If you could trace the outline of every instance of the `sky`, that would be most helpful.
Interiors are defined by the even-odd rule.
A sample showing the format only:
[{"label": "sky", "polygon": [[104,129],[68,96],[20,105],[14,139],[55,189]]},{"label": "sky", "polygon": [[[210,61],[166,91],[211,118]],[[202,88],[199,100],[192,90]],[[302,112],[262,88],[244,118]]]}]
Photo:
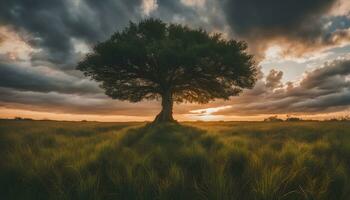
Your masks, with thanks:
[{"label": "sky", "polygon": [[184,24],[194,28],[203,28],[211,33],[220,32],[226,39],[245,40],[248,44],[249,52],[253,54],[259,70],[257,83],[253,89],[247,90],[227,101],[218,100],[205,104],[184,103],[174,105],[174,117],[179,120],[261,120],[269,116],[276,115],[281,117],[294,116],[309,119],[326,119],[350,115],[350,0],[315,0],[311,1],[299,0],[170,0],[107,0],[103,1],[87,0],[1,0],[0,5],[0,118],[23,117],[37,119],[114,121],[137,121],[152,120],[160,110],[160,103],[155,101],[144,101],[137,103],[113,100],[105,95],[99,84],[84,77],[81,72],[75,70],[75,66],[96,43],[108,39],[111,34],[126,27],[130,21],[136,22],[149,17],[158,18],[166,22]]}]

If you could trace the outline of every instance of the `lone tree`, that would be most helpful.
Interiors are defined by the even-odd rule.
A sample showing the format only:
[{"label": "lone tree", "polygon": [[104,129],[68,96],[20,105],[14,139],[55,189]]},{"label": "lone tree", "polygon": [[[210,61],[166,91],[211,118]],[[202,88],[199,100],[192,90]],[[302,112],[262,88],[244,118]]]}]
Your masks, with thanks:
[{"label": "lone tree", "polygon": [[77,69],[83,71],[85,75],[99,82],[107,95],[114,99],[125,100],[132,102],[138,102],[144,99],[150,100],[162,98],[162,109],[153,122],[169,122],[174,121],[172,114],[173,102],[190,102],[205,103],[215,99],[227,99],[231,96],[238,95],[245,88],[254,87],[256,71],[252,56],[246,53],[247,46],[245,42],[224,39],[220,34],[209,34],[201,29],[190,29],[189,27],[177,24],[168,24],[156,19],[147,19],[137,24],[132,22],[123,31],[114,33],[109,39],[94,46],[93,52],[89,54],[78,64]]}]

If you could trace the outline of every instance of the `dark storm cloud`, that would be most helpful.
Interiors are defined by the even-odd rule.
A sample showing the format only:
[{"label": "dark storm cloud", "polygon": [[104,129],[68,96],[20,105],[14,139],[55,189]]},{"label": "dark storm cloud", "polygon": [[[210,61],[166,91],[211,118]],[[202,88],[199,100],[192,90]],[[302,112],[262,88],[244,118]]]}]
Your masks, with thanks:
[{"label": "dark storm cloud", "polygon": [[[197,18],[198,21],[197,22],[193,21],[192,22],[193,23],[197,23],[199,21],[195,10],[186,6],[179,1],[181,0],[157,0],[159,8],[155,13],[156,16],[164,18],[169,21],[172,21],[174,16],[182,17],[186,19],[192,19]],[[191,21],[187,21],[189,22],[191,23]]]},{"label": "dark storm cloud", "polygon": [[339,44],[345,40],[350,41],[349,35],[345,34],[345,30],[350,27],[348,16],[331,16],[327,14],[339,0],[314,0],[310,1],[300,0],[267,0],[263,1],[259,0],[222,0],[220,3],[225,14],[227,21],[230,25],[234,33],[241,38],[248,40],[254,49],[255,53],[260,54],[268,45],[268,43],[277,39],[283,40],[293,47],[285,51],[289,54],[301,55],[305,52],[313,51],[325,47]]},{"label": "dark storm cloud", "polygon": [[[32,47],[40,49],[42,51],[32,53],[31,59],[34,66],[39,65],[51,66],[65,70],[72,70],[82,55],[76,52],[74,46],[74,39],[84,42],[91,46],[97,42],[105,40],[114,32],[120,30],[124,27],[131,21],[139,21],[144,15],[141,8],[142,0],[107,0],[103,1],[87,0],[48,0],[44,1],[38,0],[27,1],[17,0],[4,0],[0,2],[0,25],[5,25],[10,27],[22,35],[30,35],[25,38]],[[165,0],[157,0],[158,9],[151,16],[160,18],[169,22],[177,18],[181,18],[193,25],[200,21],[198,14],[194,9],[186,6],[179,1]],[[206,25],[200,22],[200,25]]]},{"label": "dark storm cloud", "polygon": [[350,74],[350,60],[335,60],[335,61],[328,63],[323,67],[315,70],[309,73],[307,73],[306,77],[301,81],[300,85],[301,87],[306,89],[317,88],[321,90],[334,90],[331,92],[337,92],[337,89],[340,90],[345,87],[345,88],[350,87],[350,82],[346,80],[346,76]]},{"label": "dark storm cloud", "polygon": [[240,35],[261,34],[266,36],[273,35],[287,35],[305,37],[310,37],[320,32],[320,27],[315,26],[315,22],[318,22],[320,16],[330,9],[332,5],[337,1],[335,0],[315,0],[311,1],[299,0],[286,0],[282,1],[278,0],[267,0],[263,1],[259,0],[224,0],[222,5],[228,21],[236,33]]},{"label": "dark storm cloud", "polygon": [[223,13],[221,9],[219,4],[214,0],[205,0],[201,1],[199,0],[190,1],[193,3],[183,3],[186,1],[178,0],[157,0],[157,9],[150,13],[150,17],[159,18],[166,22],[180,23],[195,28],[202,28],[210,32],[215,31],[224,33],[231,36],[230,30],[225,30],[225,26],[228,26],[224,18]]},{"label": "dark storm cloud", "polygon": [[280,87],[283,85],[281,81],[282,79],[283,73],[282,71],[278,71],[273,69],[273,71],[272,69],[268,75],[267,74],[266,81],[266,87],[268,88],[272,88],[272,89]]},{"label": "dark storm cloud", "polygon": [[[48,0],[44,1],[36,0],[29,1],[15,0],[2,0],[0,4],[0,24],[10,26],[17,31],[27,33],[32,36],[29,41],[32,46],[43,50],[32,54],[33,65],[48,64],[66,69],[72,69],[81,56],[74,51],[73,38],[83,41],[90,45],[98,41],[106,39],[111,33],[124,27],[130,20],[138,22],[144,15],[141,10],[142,0],[107,0],[103,1],[87,0]],[[238,0],[204,1],[202,9],[184,5],[180,0],[157,0],[158,8],[150,15],[168,21],[179,21],[191,25],[203,27],[210,30],[223,30],[227,23],[220,15],[225,15],[228,23],[234,32],[244,39],[248,39],[254,46],[266,44],[268,38],[277,37],[291,37],[296,40],[310,43],[319,41],[321,36],[323,43],[329,44],[334,43],[333,31],[338,37],[345,37],[344,33],[339,30],[350,26],[343,22],[349,19],[345,17],[335,17],[324,21],[322,17],[337,0],[316,0],[312,1],[294,0],[281,1],[277,0]],[[334,22],[327,30],[323,30],[324,24],[328,22]]]},{"label": "dark storm cloud", "polygon": [[[35,68],[18,66],[13,64],[0,63],[0,74],[2,75],[0,81],[0,87],[4,87],[11,88],[17,90],[27,91],[48,92],[56,91],[56,92],[73,94],[96,93],[101,93],[102,91],[97,85],[96,83],[89,81],[85,79],[80,79],[76,77],[65,74],[57,71],[53,71],[49,69]],[[4,97],[3,94],[0,96],[0,100]]]},{"label": "dark storm cloud", "polygon": [[47,0],[43,1],[39,0],[24,1],[20,0],[4,0],[0,2],[0,24],[10,26],[16,30],[21,32],[25,32],[31,35],[32,39],[29,41],[32,46],[43,49],[42,51],[34,54],[32,58],[34,61],[39,60],[45,60],[59,66],[68,67],[72,68],[77,60],[72,42],[72,38],[76,38],[92,43],[105,38],[118,28],[119,28],[133,18],[132,16],[137,16],[137,8],[141,1],[139,0],[120,0],[116,1],[110,0],[101,2],[89,0],[84,1],[52,0]]},{"label": "dark storm cloud", "polygon": [[[236,115],[275,114],[296,113],[321,113],[337,111],[342,111],[350,106],[350,59],[342,59],[329,62],[318,68],[305,74],[304,78],[298,84],[286,83],[282,89],[281,86],[282,72],[273,69],[265,78],[260,79],[254,89],[245,91],[240,97],[234,97],[229,101],[217,101],[205,106],[208,107],[217,107],[225,105],[230,105],[233,107],[213,114]],[[151,116],[157,113],[159,109],[159,104],[152,102],[145,102],[134,104],[112,100],[100,93],[96,94],[87,92],[79,95],[69,92],[77,90],[82,91],[85,86],[80,84],[79,88],[73,86],[75,82],[70,82],[72,88],[60,88],[60,82],[64,82],[62,85],[70,85],[60,79],[48,79],[44,78],[40,79],[37,75],[25,74],[25,72],[8,72],[15,70],[2,66],[0,69],[5,69],[7,74],[14,74],[8,78],[4,86],[0,80],[0,106],[9,108],[13,108],[62,113],[85,114],[120,115]],[[186,114],[191,110],[204,107],[197,105],[188,106],[186,105],[181,108],[176,110],[176,114]],[[18,85],[18,80],[14,80],[15,85],[9,85],[8,81],[17,78],[22,80],[22,85]],[[52,92],[48,92],[51,88],[55,88],[62,93]],[[33,86],[38,89],[31,92],[29,86]],[[17,88],[17,90],[13,90],[8,87]],[[68,94],[62,94],[64,91]],[[48,84],[48,88],[44,87]],[[52,81],[57,83],[50,83]]]},{"label": "dark storm cloud", "polygon": [[[140,7],[143,0],[117,0],[119,1],[111,0],[106,0],[102,2],[94,0],[85,0],[86,5],[88,6],[94,17],[94,22],[86,24],[89,26],[95,26],[95,32],[97,32],[99,37],[97,38],[89,38],[89,40],[95,41],[110,36],[110,34],[117,30],[122,28],[126,25],[131,21],[139,20],[141,15]],[[87,33],[81,30],[80,28],[75,29],[81,33],[78,35],[84,35]],[[82,20],[85,15],[89,13],[82,13]]]},{"label": "dark storm cloud", "polygon": [[346,16],[336,16],[330,17],[326,20],[324,22],[329,24],[326,28],[327,32],[330,33],[339,29],[346,29],[350,27],[350,15]]},{"label": "dark storm cloud", "polygon": [[[0,2],[0,25],[4,25],[20,35],[33,49],[41,49],[30,54],[31,63],[27,63],[26,66],[19,66],[15,63],[9,63],[5,55],[1,55],[0,70],[1,77],[0,82],[1,91],[0,100],[3,106],[47,111],[81,113],[145,115],[149,110],[158,111],[158,104],[129,104],[122,102],[109,100],[95,84],[89,81],[73,76],[71,72],[65,71],[73,69],[81,54],[74,51],[74,39],[90,45],[107,38],[115,31],[120,30],[131,21],[137,21],[144,17],[141,8],[142,0],[108,0],[104,1],[86,0],[49,0],[45,1],[37,0],[28,1],[16,0],[5,0]],[[158,1],[159,7],[163,10],[153,15],[171,22],[176,14],[187,19],[195,19],[195,12],[178,1],[163,1]],[[39,66],[52,67],[56,73],[47,73]],[[91,97],[94,93],[100,97]]]},{"label": "dark storm cloud", "polygon": [[308,112],[333,111],[335,110],[340,111],[344,109],[344,107],[349,106],[350,104],[350,90],[348,89],[343,92],[338,93],[334,93],[327,95],[318,97],[317,99],[308,99],[302,102],[295,103],[292,107],[296,107],[296,108],[299,112],[303,110]]},{"label": "dark storm cloud", "polygon": [[1,98],[0,99],[0,107],[20,109],[38,111],[59,113],[80,114],[114,115],[144,116],[154,116],[159,110],[159,105],[149,102],[134,104],[113,100],[105,96],[97,95],[83,95],[63,94],[55,92],[44,93],[40,92],[24,91],[17,91],[6,88],[0,87]]},{"label": "dark storm cloud", "polygon": [[307,112],[312,113],[318,113],[334,111],[341,111],[350,106],[350,59],[338,59],[324,64],[323,66],[307,73],[306,74],[299,84],[288,82],[283,88],[272,90],[275,87],[270,87],[271,83],[279,83],[281,73],[274,70],[267,76],[266,81],[260,80],[254,89],[246,92],[240,97],[232,98],[232,108],[218,112],[217,114],[265,114],[269,113],[273,114],[294,113],[303,113]]}]

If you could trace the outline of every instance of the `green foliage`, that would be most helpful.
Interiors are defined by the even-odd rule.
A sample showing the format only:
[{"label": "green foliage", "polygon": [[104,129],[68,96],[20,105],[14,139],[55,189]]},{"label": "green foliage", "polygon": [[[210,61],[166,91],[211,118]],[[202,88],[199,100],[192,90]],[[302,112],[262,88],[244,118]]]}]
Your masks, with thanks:
[{"label": "green foliage", "polygon": [[173,102],[191,102],[206,103],[217,98],[226,99],[239,93],[245,88],[252,88],[256,80],[256,70],[252,55],[246,52],[248,45],[244,42],[224,39],[220,34],[209,34],[201,29],[194,29],[178,24],[167,24],[157,19],[147,19],[136,24],[132,23],[122,31],[114,33],[109,39],[94,46],[93,52],[89,54],[78,64],[77,69],[83,71],[85,75],[99,82],[107,95],[115,99],[138,102],[144,99],[155,99],[162,98],[162,105],[165,110],[159,120],[172,121],[171,113]]},{"label": "green foliage", "polygon": [[182,125],[172,123],[155,125],[146,125],[138,123],[55,122],[51,121],[1,120],[0,125],[0,191],[2,199],[210,199],[241,199],[264,200],[285,199],[289,200],[324,199],[347,199],[350,194],[350,124],[346,122],[297,122],[293,123],[277,122],[199,122]]},{"label": "green foliage", "polygon": [[230,96],[235,95],[243,89],[254,86],[256,70],[251,56],[245,52],[247,47],[246,43],[223,39],[220,34],[209,35],[206,31],[199,29],[194,30],[178,24],[166,24],[159,20],[153,19],[147,19],[137,24],[132,23],[122,31],[114,34],[107,41],[97,44],[93,49],[93,53],[87,55],[77,68],[97,81],[101,82],[107,94],[113,98],[135,102],[145,99],[152,99],[170,92],[176,102],[187,101],[205,103],[214,98],[222,98],[226,99]]}]

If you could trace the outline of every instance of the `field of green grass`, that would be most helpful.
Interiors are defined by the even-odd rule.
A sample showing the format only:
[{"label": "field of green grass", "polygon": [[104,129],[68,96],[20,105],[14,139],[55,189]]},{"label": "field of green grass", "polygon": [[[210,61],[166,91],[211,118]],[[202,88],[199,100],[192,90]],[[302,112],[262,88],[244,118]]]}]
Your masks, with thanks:
[{"label": "field of green grass", "polygon": [[0,120],[0,199],[131,199],[167,199],[268,200],[284,199],[289,200],[337,200],[350,198],[350,122],[203,122],[149,126],[143,123],[60,122],[49,121]]}]

